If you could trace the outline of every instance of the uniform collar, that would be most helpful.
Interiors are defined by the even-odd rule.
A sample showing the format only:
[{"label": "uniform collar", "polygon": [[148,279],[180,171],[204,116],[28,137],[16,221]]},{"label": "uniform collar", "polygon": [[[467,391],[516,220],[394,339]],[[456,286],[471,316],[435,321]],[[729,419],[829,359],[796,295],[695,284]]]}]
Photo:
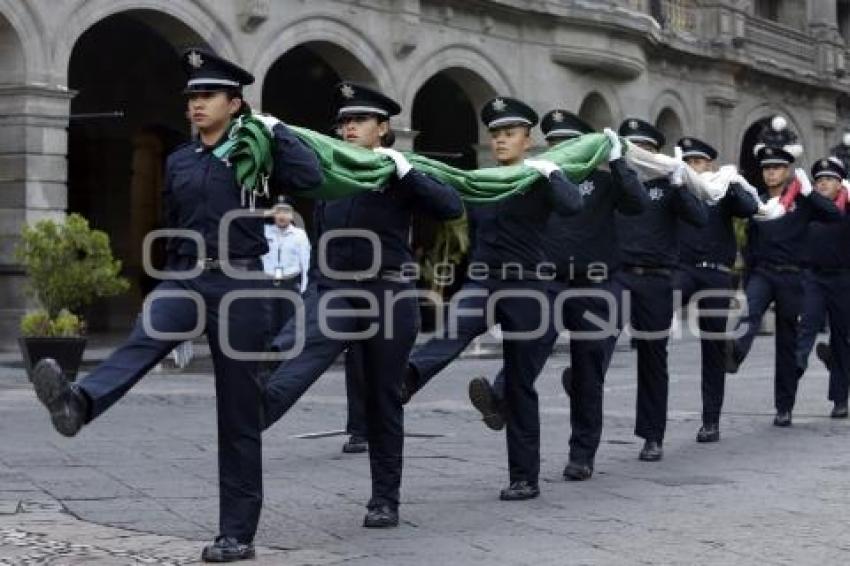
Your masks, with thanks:
[{"label": "uniform collar", "polygon": [[212,152],[227,141],[229,139],[228,135],[231,129],[232,121],[224,131],[220,137],[213,145],[209,146],[205,144],[201,141],[200,134],[196,139],[196,152],[200,152],[204,151],[208,152]]}]

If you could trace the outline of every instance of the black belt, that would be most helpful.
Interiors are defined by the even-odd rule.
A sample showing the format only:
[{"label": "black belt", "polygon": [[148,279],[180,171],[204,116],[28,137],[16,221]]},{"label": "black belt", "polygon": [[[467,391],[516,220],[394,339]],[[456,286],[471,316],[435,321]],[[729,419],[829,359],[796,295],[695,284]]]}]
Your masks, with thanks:
[{"label": "black belt", "polygon": [[695,267],[700,268],[711,269],[725,273],[732,273],[733,269],[724,264],[720,263],[716,263],[705,261],[695,263]]},{"label": "black belt", "polygon": [[798,265],[784,264],[776,264],[766,263],[756,266],[765,268],[776,273],[801,273],[801,269]]},{"label": "black belt", "polygon": [[671,277],[673,273],[672,269],[668,268],[630,265],[626,265],[621,268],[625,271],[636,275],[643,276],[653,275]]},{"label": "black belt", "polygon": [[335,279],[333,280],[340,281],[363,282],[369,282],[381,280],[398,283],[410,283],[413,279],[405,275],[401,271],[395,270],[381,270],[376,273],[371,273],[362,275],[355,273],[350,277]]},{"label": "black belt", "polygon": [[558,274],[554,280],[565,283],[571,286],[582,287],[587,287],[597,285],[608,280],[608,276],[599,276],[589,277],[587,273],[579,273],[570,275],[568,274],[564,275]]},{"label": "black belt", "polygon": [[538,273],[538,272],[524,269],[520,271],[516,270],[505,270],[500,268],[496,269],[490,269],[487,274],[487,278],[490,279],[505,281],[551,281],[556,278],[555,274],[551,272]]},{"label": "black belt", "polygon": [[202,259],[197,259],[196,261],[199,268],[205,271],[211,271],[222,270],[225,263],[232,268],[244,270],[250,270],[253,268],[259,268],[260,262],[259,258],[234,258],[224,261],[217,259],[206,258]]},{"label": "black belt", "polygon": [[850,274],[850,268],[832,268],[816,267],[814,266],[810,268],[815,274],[820,275],[839,275]]}]

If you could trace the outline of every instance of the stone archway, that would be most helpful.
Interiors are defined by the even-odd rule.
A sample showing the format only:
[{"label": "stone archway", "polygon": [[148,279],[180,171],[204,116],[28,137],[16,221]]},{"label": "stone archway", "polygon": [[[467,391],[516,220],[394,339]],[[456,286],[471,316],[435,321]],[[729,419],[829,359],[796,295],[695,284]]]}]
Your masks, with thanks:
[{"label": "stone archway", "polygon": [[472,169],[478,166],[478,146],[481,141],[478,108],[495,95],[495,91],[477,74],[465,68],[450,68],[439,72],[427,80],[417,92],[410,110],[412,127],[416,134],[414,149],[418,152],[461,168]]},{"label": "stone archway", "polygon": [[749,125],[744,132],[740,148],[739,163],[739,169],[742,175],[748,180],[750,184],[756,187],[761,191],[764,187],[761,171],[753,151],[754,147],[758,140],[759,135],[763,129],[771,120],[772,116],[767,116],[757,120]]},{"label": "stone archway", "polygon": [[148,231],[162,226],[160,200],[164,159],[175,146],[189,138],[189,124],[185,117],[185,101],[181,93],[186,81],[179,57],[179,50],[189,45],[206,45],[200,34],[172,16],[148,10],[131,10],[108,16],[93,25],[78,37],[70,56],[68,67],[68,85],[76,93],[71,103],[68,137],[68,187],[67,210],[87,216],[92,226],[105,231],[110,235],[113,251],[123,261],[124,273],[131,282],[131,291],[123,296],[98,303],[89,315],[89,325],[93,330],[100,331],[123,328],[131,324],[150,282],[142,270],[142,239]]},{"label": "stone archway", "polygon": [[580,106],[577,114],[583,120],[593,127],[595,131],[600,131],[606,127],[615,127],[614,121],[611,109],[608,103],[602,95],[596,92],[591,92],[585,97]]},{"label": "stone archway", "polygon": [[[342,80],[348,80],[380,89],[378,79],[356,55],[339,45],[325,41],[312,41],[294,47],[283,54],[268,67],[268,71],[262,79],[262,92],[261,105],[262,109],[288,123],[303,126],[328,135],[335,135],[334,86]],[[312,233],[313,199],[293,198],[294,206],[303,219],[309,233]]]},{"label": "stone archway", "polygon": [[[10,339],[17,335],[17,321],[24,311],[26,300],[23,290],[24,275],[16,269],[13,254],[21,229],[27,218],[26,209],[27,195],[26,170],[26,136],[20,95],[15,94],[25,80],[26,62],[21,37],[10,21],[0,12],[0,84],[0,125],[4,133],[0,138],[0,191],[5,197],[0,205],[0,214],[5,219],[0,224],[0,265],[3,269],[0,288],[0,335]],[[15,200],[23,204],[15,204]]]},{"label": "stone archway", "polygon": [[663,133],[666,138],[668,148],[672,147],[677,141],[683,137],[684,131],[682,121],[676,111],[668,107],[661,110],[655,122],[656,127]]}]

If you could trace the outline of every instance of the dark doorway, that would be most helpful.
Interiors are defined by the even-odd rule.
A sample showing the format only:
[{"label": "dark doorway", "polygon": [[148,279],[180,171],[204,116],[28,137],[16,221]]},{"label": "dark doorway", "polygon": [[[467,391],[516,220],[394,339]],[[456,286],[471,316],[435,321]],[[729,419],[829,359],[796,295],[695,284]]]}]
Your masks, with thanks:
[{"label": "dark doorway", "polygon": [[156,21],[174,37],[175,30],[182,30],[183,45],[202,44],[196,34],[172,18],[151,11],[138,11],[109,16],[88,29],[75,44],[69,63],[69,87],[77,92],[71,103],[71,116],[68,134],[68,211],[79,213],[88,218],[92,226],[109,234],[114,254],[123,261],[124,275],[130,279],[132,289],[127,294],[96,304],[88,318],[90,329],[97,331],[124,329],[131,324],[140,306],[143,293],[150,285],[142,270],[142,239],[148,231],[161,226],[160,197],[164,159],[175,147],[190,136],[185,113],[185,103],[181,93],[186,81],[172,37],[168,40],[156,30]]},{"label": "dark doorway", "polygon": [[424,84],[415,97],[412,110],[412,128],[419,133],[414,142],[414,148],[416,152],[462,169],[473,169],[477,166],[478,120],[475,109],[468,97],[456,81],[445,73],[438,73]]},{"label": "dark doorway", "polygon": [[754,122],[746,131],[743,138],[739,160],[739,170],[749,183],[755,187],[761,192],[764,190],[763,180],[760,168],[753,152],[754,147],[758,141],[759,135],[765,126],[769,125],[771,118],[767,117]]}]

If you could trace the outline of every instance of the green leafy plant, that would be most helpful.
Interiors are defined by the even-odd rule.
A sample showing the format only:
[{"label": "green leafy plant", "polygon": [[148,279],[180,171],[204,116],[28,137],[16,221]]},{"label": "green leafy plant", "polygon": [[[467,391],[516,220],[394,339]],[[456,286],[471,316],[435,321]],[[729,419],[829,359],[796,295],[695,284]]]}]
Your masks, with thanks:
[{"label": "green leafy plant", "polygon": [[81,318],[65,309],[61,310],[57,316],[52,320],[45,309],[39,309],[28,313],[21,318],[20,328],[22,335],[30,337],[32,336],[47,337],[65,337],[78,336],[84,333],[85,328],[85,324]]},{"label": "green leafy plant", "polygon": [[27,336],[67,336],[81,334],[85,322],[75,313],[98,298],[116,295],[127,290],[129,286],[127,280],[120,276],[121,262],[113,258],[107,233],[89,228],[88,220],[77,214],[70,214],[63,223],[45,219],[32,226],[25,226],[21,234],[21,241],[16,250],[16,258],[23,266],[28,277],[27,292],[37,300],[43,309],[26,314],[21,321],[21,332]]}]

